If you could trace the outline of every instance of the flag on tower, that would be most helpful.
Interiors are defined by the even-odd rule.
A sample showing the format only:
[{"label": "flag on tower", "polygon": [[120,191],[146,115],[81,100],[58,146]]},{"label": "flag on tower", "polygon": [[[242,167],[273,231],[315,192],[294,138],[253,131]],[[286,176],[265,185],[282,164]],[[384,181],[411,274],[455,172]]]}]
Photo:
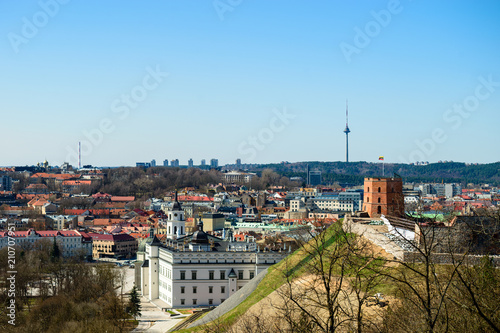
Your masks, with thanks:
[{"label": "flag on tower", "polygon": [[379,160],[383,160],[382,161],[384,160],[384,156],[379,156]]}]

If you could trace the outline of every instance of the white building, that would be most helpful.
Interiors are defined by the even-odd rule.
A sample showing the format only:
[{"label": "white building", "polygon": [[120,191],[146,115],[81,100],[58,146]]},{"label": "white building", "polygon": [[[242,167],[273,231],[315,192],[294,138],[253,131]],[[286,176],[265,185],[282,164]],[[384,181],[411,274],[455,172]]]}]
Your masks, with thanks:
[{"label": "white building", "polygon": [[310,199],[312,203],[312,208],[321,210],[326,211],[345,211],[354,212],[354,201],[347,199],[341,199],[336,196],[321,196]]},{"label": "white building", "polygon": [[53,229],[58,230],[67,229],[65,228],[73,229],[77,227],[78,223],[78,217],[75,215],[46,215],[46,217],[52,220],[53,225]]},{"label": "white building", "polygon": [[234,171],[230,171],[226,173],[224,173],[224,179],[225,183],[243,183],[241,182],[249,183],[254,176],[256,176],[256,174],[254,173],[250,173]]},{"label": "white building", "polygon": [[0,248],[13,245],[9,244],[9,240],[15,242],[15,246],[26,248],[30,248],[36,245],[38,241],[45,239],[53,242],[54,238],[60,249],[62,256],[67,257],[78,255],[82,255],[86,257],[92,257],[92,239],[88,234],[74,230],[35,231],[33,228],[26,231],[14,231],[9,235],[9,231],[4,231],[0,232]]},{"label": "white building", "polygon": [[[278,262],[286,256],[286,252],[260,252],[255,242],[249,240],[245,242],[234,241],[231,235],[225,239],[212,236],[204,232],[200,223],[197,231],[190,235],[177,237],[173,233],[163,245],[150,229],[150,236],[140,244],[137,256],[136,285],[140,288],[142,295],[151,300],[162,300],[167,308],[206,306],[215,306],[220,304],[267,267]],[[168,215],[173,227],[177,226],[178,233],[182,226],[176,224],[183,221],[172,220],[176,215],[169,216],[182,211],[180,205],[177,201],[174,206],[175,210],[169,211]]]}]

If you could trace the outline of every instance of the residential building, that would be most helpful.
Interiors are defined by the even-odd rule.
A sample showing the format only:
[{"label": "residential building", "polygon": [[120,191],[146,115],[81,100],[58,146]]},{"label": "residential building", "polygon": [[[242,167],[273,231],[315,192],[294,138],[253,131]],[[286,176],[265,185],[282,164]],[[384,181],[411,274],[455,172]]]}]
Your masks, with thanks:
[{"label": "residential building", "polygon": [[124,257],[129,258],[135,256],[137,249],[138,245],[137,240],[133,237],[127,234],[107,234],[89,233],[90,237],[92,237],[93,242],[92,251],[92,256],[96,259],[104,257]]},{"label": "residential building", "polygon": [[26,231],[16,231],[11,233],[4,231],[0,231],[0,248],[11,246],[9,243],[9,237],[15,241],[15,245],[25,248],[30,248],[36,246],[36,243],[42,240],[47,240],[51,242],[55,239],[60,249],[62,256],[67,257],[78,255],[82,255],[89,258],[92,256],[92,239],[87,233],[74,230],[35,231],[33,228]]},{"label": "residential building", "polygon": [[455,196],[463,194],[462,193],[462,187],[460,184],[454,183],[448,183],[446,184],[445,185],[445,194],[446,198],[451,198]]},{"label": "residential building", "polygon": [[205,213],[202,215],[202,219],[205,232],[206,231],[212,232],[218,230],[223,230],[225,225],[226,220],[223,214],[217,213]]},{"label": "residential building", "polygon": [[0,191],[12,191],[12,178],[9,176],[3,175],[5,176],[0,176]]},{"label": "residential building", "polygon": [[188,161],[188,167],[190,168],[194,166],[194,163],[192,158],[191,157]]},{"label": "residential building", "polygon": [[169,164],[168,159],[165,159],[163,162],[163,166],[167,167]]},{"label": "residential building", "polygon": [[353,206],[352,205],[352,210],[353,212],[362,210],[363,200],[363,190],[359,189],[348,189],[344,192],[340,192],[339,195],[339,200],[344,201],[351,201]]},{"label": "residential building", "polygon": [[51,222],[52,228],[52,229],[57,230],[70,229],[74,229],[77,227],[78,223],[78,217],[75,215],[46,215],[46,218]]},{"label": "residential building", "polygon": [[210,163],[210,167],[213,168],[217,168],[218,166],[218,159],[211,159]]}]

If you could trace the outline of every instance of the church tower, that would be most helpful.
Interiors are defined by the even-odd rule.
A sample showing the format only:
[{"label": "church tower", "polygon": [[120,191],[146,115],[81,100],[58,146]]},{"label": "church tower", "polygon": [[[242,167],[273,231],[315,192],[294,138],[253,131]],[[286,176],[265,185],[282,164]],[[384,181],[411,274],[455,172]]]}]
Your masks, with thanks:
[{"label": "church tower", "polygon": [[167,238],[172,239],[176,239],[180,237],[185,235],[185,227],[184,212],[178,200],[178,195],[176,190],[174,203],[171,210],[168,211],[167,216]]}]

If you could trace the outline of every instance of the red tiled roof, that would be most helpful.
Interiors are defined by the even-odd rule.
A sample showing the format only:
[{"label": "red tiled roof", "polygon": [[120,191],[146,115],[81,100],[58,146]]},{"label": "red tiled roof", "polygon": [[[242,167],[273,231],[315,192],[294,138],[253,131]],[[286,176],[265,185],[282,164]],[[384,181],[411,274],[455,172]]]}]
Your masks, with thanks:
[{"label": "red tiled roof", "polygon": [[133,196],[112,196],[111,199],[112,202],[131,202],[135,200],[135,197]]},{"label": "red tiled roof", "polygon": [[62,183],[63,186],[74,186],[87,185],[91,185],[92,183],[92,181],[90,180],[64,180]]},{"label": "red tiled roof", "polygon": [[66,179],[78,178],[81,176],[78,174],[60,174],[42,173],[36,173],[31,176],[31,178],[51,178],[63,180]]},{"label": "red tiled roof", "polygon": [[200,196],[187,196],[183,195],[185,196],[178,196],[178,201],[185,202],[197,201],[200,202],[212,202],[214,199],[210,197]]}]

